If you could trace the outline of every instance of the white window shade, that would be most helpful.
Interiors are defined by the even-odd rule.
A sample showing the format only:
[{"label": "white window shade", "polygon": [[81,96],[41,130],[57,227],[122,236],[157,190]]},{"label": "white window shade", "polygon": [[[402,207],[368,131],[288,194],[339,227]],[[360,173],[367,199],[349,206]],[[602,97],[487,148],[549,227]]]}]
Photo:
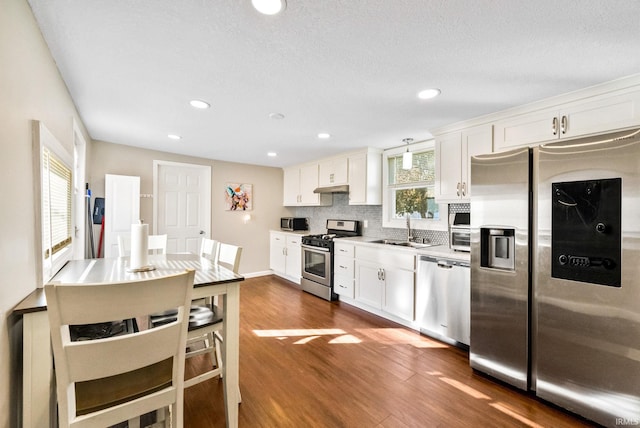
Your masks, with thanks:
[{"label": "white window shade", "polygon": [[37,199],[41,201],[38,219],[39,230],[37,236],[41,237],[36,244],[41,256],[37,261],[38,270],[37,274],[39,284],[45,284],[73,255],[73,213],[72,209],[73,187],[72,173],[73,157],[41,122],[33,121],[34,147],[39,154],[38,161],[38,167],[35,172],[40,186],[36,189]]},{"label": "white window shade", "polygon": [[72,243],[71,233],[72,228],[71,217],[72,183],[71,170],[48,149],[44,147],[42,161],[43,169],[42,174],[43,184],[42,188],[43,202],[42,210],[43,220],[43,255],[46,260]]}]

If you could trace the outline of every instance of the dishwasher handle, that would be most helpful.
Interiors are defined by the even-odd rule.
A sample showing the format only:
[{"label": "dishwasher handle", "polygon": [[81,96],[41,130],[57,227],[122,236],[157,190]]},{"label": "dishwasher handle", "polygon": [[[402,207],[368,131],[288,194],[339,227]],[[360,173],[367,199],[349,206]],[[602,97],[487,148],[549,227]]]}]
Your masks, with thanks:
[{"label": "dishwasher handle", "polygon": [[450,269],[454,267],[464,267],[469,268],[470,266],[469,262],[460,260],[455,260],[446,258],[442,258],[426,255],[420,255],[418,261],[419,262],[429,262],[436,263],[438,267],[445,269]]},{"label": "dishwasher handle", "polygon": [[449,269],[453,268],[453,265],[447,261],[445,260],[438,260],[437,263],[437,267],[440,268],[445,269]]}]

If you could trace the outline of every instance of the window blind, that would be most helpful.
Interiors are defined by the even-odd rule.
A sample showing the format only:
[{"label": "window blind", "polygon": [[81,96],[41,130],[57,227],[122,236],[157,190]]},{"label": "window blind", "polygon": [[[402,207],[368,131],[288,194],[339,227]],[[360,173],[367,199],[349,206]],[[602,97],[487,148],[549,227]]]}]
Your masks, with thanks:
[{"label": "window blind", "polygon": [[71,244],[72,214],[72,177],[71,170],[49,150],[46,146],[43,151],[43,193],[43,242],[44,260]]}]

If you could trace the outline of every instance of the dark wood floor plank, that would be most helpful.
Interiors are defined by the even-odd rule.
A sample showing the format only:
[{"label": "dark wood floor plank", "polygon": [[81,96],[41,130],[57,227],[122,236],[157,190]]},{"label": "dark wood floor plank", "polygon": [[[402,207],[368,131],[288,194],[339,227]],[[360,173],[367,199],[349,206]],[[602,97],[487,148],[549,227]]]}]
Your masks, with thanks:
[{"label": "dark wood floor plank", "polygon": [[[241,286],[240,344],[240,384],[243,400],[239,412],[239,426],[248,428],[293,427],[474,427],[481,426],[504,427],[524,426],[535,427],[585,427],[594,425],[524,393],[475,372],[469,366],[467,352],[440,342],[344,303],[328,302],[301,291],[292,283],[272,276],[244,280]],[[185,393],[185,427],[223,427],[225,423],[222,384],[218,378],[188,388]],[[187,361],[186,376],[191,376],[210,364],[209,356],[204,355]]]}]

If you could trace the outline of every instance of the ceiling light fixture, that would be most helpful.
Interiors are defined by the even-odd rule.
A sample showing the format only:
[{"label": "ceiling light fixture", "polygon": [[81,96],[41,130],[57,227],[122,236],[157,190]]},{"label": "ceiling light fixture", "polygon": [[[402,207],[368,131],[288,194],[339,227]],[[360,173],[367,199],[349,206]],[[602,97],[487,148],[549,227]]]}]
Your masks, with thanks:
[{"label": "ceiling light fixture", "polygon": [[320,139],[328,139],[332,136],[328,133],[318,133],[317,136]]},{"label": "ceiling light fixture", "polygon": [[175,140],[180,140],[182,137],[179,135],[173,134],[169,134],[166,136],[170,139]]},{"label": "ceiling light fixture", "polygon": [[269,152],[268,151],[267,156],[272,157],[276,157],[277,155],[277,153],[275,152]]},{"label": "ceiling light fixture", "polygon": [[286,7],[286,0],[251,0],[253,7],[259,12],[266,15],[275,15],[283,11]]},{"label": "ceiling light fixture", "polygon": [[206,109],[210,107],[210,104],[204,101],[195,99],[190,101],[190,105],[195,108],[200,109]]},{"label": "ceiling light fixture", "polygon": [[269,118],[276,120],[279,120],[284,119],[285,116],[281,113],[270,113],[269,116]]},{"label": "ceiling light fixture", "polygon": [[441,94],[441,90],[436,88],[431,88],[433,89],[428,89],[420,91],[417,96],[421,99],[425,100],[434,98]]},{"label": "ceiling light fixture", "polygon": [[413,142],[413,138],[406,138],[402,140],[402,141],[407,144],[407,149],[405,153],[403,153],[402,160],[402,169],[407,170],[408,170],[412,169],[413,165],[412,151],[411,153],[409,150],[409,145]]}]

